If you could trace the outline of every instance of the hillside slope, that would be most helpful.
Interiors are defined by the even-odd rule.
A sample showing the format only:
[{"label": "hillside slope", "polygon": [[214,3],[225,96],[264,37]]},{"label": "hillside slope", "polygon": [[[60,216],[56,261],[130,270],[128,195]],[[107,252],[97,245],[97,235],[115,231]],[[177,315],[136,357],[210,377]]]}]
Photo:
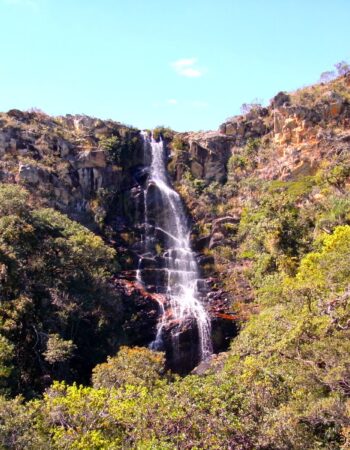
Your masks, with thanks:
[{"label": "hillside slope", "polygon": [[[213,328],[213,340],[222,351],[239,326],[239,334],[231,340],[230,348],[198,367],[192,374],[180,379],[166,371],[164,355],[145,349],[120,345],[146,345],[154,331],[157,313],[155,298],[143,292],[135,281],[138,247],[143,235],[142,189],[146,166],[138,131],[113,122],[81,117],[51,118],[42,114],[13,111],[1,116],[0,155],[0,279],[1,283],[0,364],[1,372],[0,441],[3,448],[26,449],[50,448],[231,449],[350,449],[350,316],[349,295],[350,273],[350,75],[290,93],[279,93],[265,109],[254,104],[246,114],[229,119],[215,132],[179,133],[163,128],[154,131],[166,141],[169,153],[168,170],[192,220],[191,241],[208,287],[207,306],[218,326]],[[91,387],[66,384],[76,380],[87,385],[92,374]],[[16,393],[39,399],[24,402]],[[39,395],[50,384],[43,398]]]}]

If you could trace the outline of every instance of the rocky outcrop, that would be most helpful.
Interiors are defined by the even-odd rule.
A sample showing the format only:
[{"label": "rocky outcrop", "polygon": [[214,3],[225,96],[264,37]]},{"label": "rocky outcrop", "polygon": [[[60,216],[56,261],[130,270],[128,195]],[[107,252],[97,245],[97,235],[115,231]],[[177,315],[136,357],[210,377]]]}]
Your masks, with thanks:
[{"label": "rocky outcrop", "polygon": [[310,132],[316,134],[319,129],[327,128],[337,122],[341,122],[345,125],[347,124],[350,116],[350,106],[346,97],[338,92],[331,89],[325,90],[318,93],[304,93],[306,99],[316,97],[313,101],[310,100],[297,102],[293,96],[281,91],[272,99],[268,108],[252,105],[250,110],[247,114],[230,118],[220,126],[220,131],[224,134],[230,136],[234,136],[234,146],[240,146],[245,145],[248,140],[265,137],[272,138],[278,144],[301,143],[310,137]]},{"label": "rocky outcrop", "polygon": [[179,155],[175,152],[173,156],[175,159],[175,172],[174,176],[175,180],[180,181],[183,175],[186,171],[190,172],[194,178],[204,180],[208,183],[215,181],[223,183],[227,180],[227,163],[231,153],[231,148],[234,142],[234,139],[219,132],[199,132],[197,133],[182,133],[179,135],[182,140],[186,142],[186,150]]},{"label": "rocky outcrop", "polygon": [[253,105],[248,113],[230,118],[219,127],[219,132],[182,133],[178,135],[183,143],[180,150],[173,147],[171,169],[176,182],[180,183],[184,175],[189,172],[194,179],[201,180],[208,185],[214,181],[221,183],[225,183],[227,179],[227,166],[229,158],[233,155],[240,155],[245,146],[254,141],[265,147],[274,145],[275,149],[274,157],[270,164],[267,160],[258,156],[256,176],[263,178],[278,178],[285,179],[316,170],[323,152],[323,144],[327,139],[328,131],[338,125],[345,127],[350,125],[350,106],[347,98],[336,91],[325,87],[321,94],[315,95],[314,103],[309,105],[306,101],[297,102],[294,96],[281,91],[272,99],[269,107],[264,107]]},{"label": "rocky outcrop", "polygon": [[[57,208],[92,228],[98,228],[101,224],[101,217],[108,214],[107,196],[109,200],[118,192],[132,187],[135,183],[132,172],[142,161],[142,145],[138,131],[115,122],[96,119],[84,116],[69,116],[53,118],[41,113],[12,110],[8,113],[0,115],[0,157],[0,181],[16,181],[26,186],[45,205]],[[125,152],[125,148],[133,151],[127,156],[128,163],[122,167],[113,160],[113,151]],[[111,137],[116,137],[119,147],[112,149],[104,145],[105,140]],[[128,147],[130,141],[133,145]]]}]

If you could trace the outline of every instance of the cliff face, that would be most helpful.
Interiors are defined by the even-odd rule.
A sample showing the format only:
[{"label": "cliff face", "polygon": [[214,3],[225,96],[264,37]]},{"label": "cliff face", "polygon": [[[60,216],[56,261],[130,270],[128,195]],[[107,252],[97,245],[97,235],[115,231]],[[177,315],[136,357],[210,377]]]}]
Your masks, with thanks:
[{"label": "cliff face", "polygon": [[[138,131],[115,122],[98,120],[84,116],[71,116],[52,118],[41,113],[30,113],[13,110],[0,116],[1,125],[0,144],[1,168],[0,176],[2,182],[17,182],[28,187],[41,202],[57,208],[75,218],[88,224],[92,227],[98,227],[103,221],[107,212],[104,207],[113,193],[128,188],[133,182],[129,170],[141,162],[143,153]],[[118,154],[113,152],[117,142]],[[113,136],[114,140],[109,140]]]},{"label": "cliff face", "polygon": [[[218,131],[194,133],[163,133],[169,152],[169,170],[175,186],[182,196],[192,219],[192,241],[205,281],[206,301],[213,317],[214,345],[217,352],[227,347],[229,338],[236,333],[235,320],[244,318],[254,310],[254,288],[247,274],[253,262],[242,249],[242,213],[245,221],[246,207],[249,202],[259,201],[262,187],[271,182],[291,183],[308,181],[308,177],[315,177],[319,170],[347,160],[350,153],[350,77],[344,76],[332,82],[301,90],[293,94],[279,93],[267,108],[254,106],[244,115],[232,118],[221,125]],[[143,291],[135,279],[140,244],[144,233],[144,212],[143,189],[149,165],[138,130],[112,121],[104,121],[84,116],[69,116],[53,118],[39,112],[24,112],[13,110],[0,115],[0,181],[4,183],[19,183],[27,188],[36,204],[55,208],[91,229],[117,250],[119,267],[115,272],[114,287],[123,296],[126,315],[124,328],[132,344],[147,344],[154,336],[157,317],[157,298]],[[322,198],[323,193],[317,189],[296,200],[301,208]]]}]

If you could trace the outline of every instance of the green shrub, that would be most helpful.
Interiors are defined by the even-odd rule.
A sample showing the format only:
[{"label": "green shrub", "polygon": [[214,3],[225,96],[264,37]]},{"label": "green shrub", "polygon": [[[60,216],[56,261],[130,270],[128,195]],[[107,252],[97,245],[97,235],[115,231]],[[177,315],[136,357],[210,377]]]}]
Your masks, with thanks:
[{"label": "green shrub", "polygon": [[173,139],[175,133],[171,128],[160,125],[160,126],[155,127],[152,132],[153,134],[153,138],[157,141],[158,141],[160,137],[165,140],[169,140],[169,141]]},{"label": "green shrub", "polygon": [[122,161],[122,152],[123,148],[121,139],[119,136],[115,135],[108,138],[105,138],[100,141],[100,145],[101,149],[107,151],[108,158],[115,164],[120,165]]},{"label": "green shrub", "polygon": [[73,357],[73,353],[76,348],[72,340],[65,340],[61,338],[58,334],[49,334],[46,346],[46,351],[43,353],[45,360],[51,364],[60,363],[68,360]]},{"label": "green shrub", "polygon": [[245,169],[248,165],[248,161],[247,158],[241,155],[238,155],[236,154],[231,156],[228,162],[228,168],[230,172],[234,172],[237,169],[241,169],[241,170]]},{"label": "green shrub", "polygon": [[131,348],[125,347],[121,347],[116,357],[109,357],[106,363],[101,364],[95,367],[93,371],[92,381],[95,388],[104,388],[119,387],[128,384],[138,386],[144,386],[151,387],[157,383],[165,374],[165,358],[163,353],[152,351],[146,348],[136,347]]},{"label": "green shrub", "polygon": [[187,150],[187,144],[185,140],[179,136],[177,135],[176,134],[172,140],[171,145],[177,155],[181,155],[183,153]]},{"label": "green shrub", "polygon": [[123,129],[119,133],[106,138],[101,139],[99,145],[101,149],[107,151],[107,158],[111,163],[116,165],[123,166],[128,165],[132,159],[134,154],[137,150],[141,143],[137,130]]},{"label": "green shrub", "polygon": [[[110,282],[112,271],[117,268],[115,250],[105,244],[101,238],[68,217],[50,208],[33,209],[27,201],[29,195],[19,186],[0,186],[0,208],[3,213],[0,219],[0,314],[2,318],[0,332],[13,348],[13,364],[16,369],[9,381],[9,387],[14,391],[31,396],[40,391],[50,377],[86,379],[86,374],[99,362],[102,355],[117,349],[119,336],[123,333],[115,316],[120,316],[121,308],[119,296],[113,289]],[[76,345],[77,353],[71,353]]]}]

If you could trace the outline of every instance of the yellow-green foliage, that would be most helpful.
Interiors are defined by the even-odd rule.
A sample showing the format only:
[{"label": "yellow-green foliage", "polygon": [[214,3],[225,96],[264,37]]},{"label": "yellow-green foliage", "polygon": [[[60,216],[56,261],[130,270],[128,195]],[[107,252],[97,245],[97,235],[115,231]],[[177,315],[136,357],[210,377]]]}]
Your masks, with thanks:
[{"label": "yellow-green foliage", "polygon": [[[302,260],[296,277],[270,277],[270,282],[261,287],[257,298],[262,300],[260,314],[252,317],[237,339],[233,342],[230,359],[226,369],[230,371],[241,391],[245,392],[247,411],[261,427],[258,432],[257,448],[264,443],[267,447],[308,449],[321,448],[340,448],[342,441],[342,429],[348,422],[349,418],[346,408],[347,387],[350,380],[348,369],[348,354],[350,350],[350,313],[348,298],[349,270],[350,226],[336,228],[332,235],[324,237],[320,251],[306,255]],[[261,414],[265,418],[260,422]]]},{"label": "yellow-green foliage", "polygon": [[38,401],[24,403],[23,398],[19,396],[13,399],[10,399],[0,396],[0,448],[5,449],[24,450],[28,449],[32,450],[50,448],[50,437],[49,428],[42,425],[42,403]]},{"label": "yellow-green foliage", "polygon": [[281,256],[286,255],[290,257],[296,256],[302,252],[309,238],[308,231],[309,225],[308,220],[301,215],[295,203],[296,199],[300,197],[300,191],[304,196],[304,190],[299,188],[295,189],[294,183],[286,186],[279,183],[272,191],[270,187],[267,192],[259,198],[258,202],[253,202],[243,210],[239,226],[238,235],[241,242],[240,252],[242,257],[260,258],[263,253],[267,253],[274,257],[276,265]]},{"label": "yellow-green foliage", "polygon": [[4,336],[0,334],[0,392],[7,393],[7,389],[6,388],[8,384],[8,380],[12,373],[13,367],[12,363],[14,356],[14,345],[10,343],[8,339]]},{"label": "yellow-green foliage", "polygon": [[127,384],[151,387],[165,374],[165,358],[162,353],[149,350],[149,349],[138,347],[131,348],[122,346],[117,355],[118,356],[108,358],[107,362],[94,367],[92,379],[94,387],[98,388],[103,387],[109,388],[112,387],[119,387]]},{"label": "yellow-green foliage", "polygon": [[65,340],[61,338],[58,334],[49,334],[46,346],[46,350],[44,353],[45,360],[51,364],[59,363],[70,359],[73,355],[73,353],[76,348],[72,340]]},{"label": "yellow-green foliage", "polygon": [[237,169],[242,170],[246,170],[244,169],[251,170],[257,167],[257,160],[259,149],[261,145],[260,139],[254,138],[255,139],[249,138],[245,146],[241,149],[239,153],[231,156],[228,162],[228,172],[234,173]]},{"label": "yellow-green foliage", "polygon": [[295,181],[279,181],[281,180],[271,181],[268,185],[268,192],[273,195],[273,194],[280,193],[281,195],[285,195],[288,200],[295,201],[310,194],[312,189],[315,184],[314,178],[310,176],[307,176]]},{"label": "yellow-green foliage", "polygon": [[322,241],[322,249],[318,252],[314,252],[307,255],[301,262],[297,277],[302,282],[307,285],[309,282],[313,289],[321,289],[323,293],[343,291],[349,285],[350,277],[350,225],[336,227],[333,234],[329,235],[324,235]]}]

